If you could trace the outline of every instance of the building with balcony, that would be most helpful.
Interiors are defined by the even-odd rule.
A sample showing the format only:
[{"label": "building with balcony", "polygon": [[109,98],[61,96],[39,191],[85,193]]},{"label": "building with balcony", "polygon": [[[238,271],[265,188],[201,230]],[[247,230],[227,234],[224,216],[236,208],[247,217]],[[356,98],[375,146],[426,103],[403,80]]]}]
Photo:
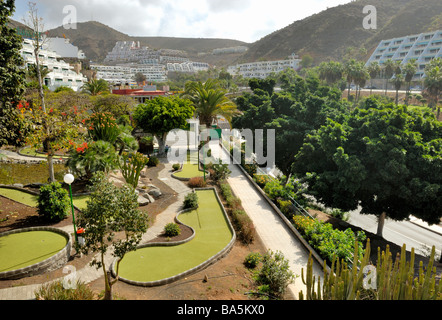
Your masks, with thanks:
[{"label": "building with balcony", "polygon": [[138,73],[142,73],[146,78],[146,82],[163,82],[167,81],[167,76],[166,67],[162,65],[129,64],[127,65],[117,65],[113,66],[107,65],[91,65],[91,69],[96,70],[96,79],[103,79],[113,85],[136,85],[135,80],[135,75]]},{"label": "building with balcony", "polygon": [[[41,49],[39,53],[39,64],[50,71],[43,80],[44,84],[51,90],[54,90],[61,86],[69,87],[75,91],[79,91],[83,85],[87,82],[87,78],[80,73],[75,72],[73,66],[62,60],[60,55],[56,52],[48,49]],[[25,61],[25,68],[36,64],[36,58],[34,52],[34,42],[30,39],[24,39],[23,42],[22,48],[20,52]]]},{"label": "building with balcony", "polygon": [[442,30],[436,31],[402,37],[386,40],[382,40],[366,63],[367,66],[374,61],[377,61],[381,65],[389,59],[396,61],[400,61],[404,65],[414,59],[418,65],[418,70],[413,80],[418,81],[425,77],[425,67],[432,59],[442,57]]},{"label": "building with balcony", "polygon": [[269,61],[263,61],[247,63],[229,66],[227,71],[233,76],[241,75],[245,78],[253,78],[264,79],[274,73],[278,73],[287,69],[299,70],[299,66],[301,60],[295,55],[294,55],[285,60]]}]

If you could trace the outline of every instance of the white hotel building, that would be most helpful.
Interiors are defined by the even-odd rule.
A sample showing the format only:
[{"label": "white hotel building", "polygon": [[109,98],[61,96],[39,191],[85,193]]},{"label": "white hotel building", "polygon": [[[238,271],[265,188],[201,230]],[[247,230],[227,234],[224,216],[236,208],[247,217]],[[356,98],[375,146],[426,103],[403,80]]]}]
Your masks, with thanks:
[{"label": "white hotel building", "polygon": [[300,60],[296,55],[292,55],[289,59],[285,60],[271,61],[264,61],[241,64],[236,65],[228,67],[228,72],[233,76],[241,75],[245,78],[252,78],[265,79],[273,73],[278,73],[285,70],[290,68],[296,71],[299,67]]},{"label": "white hotel building", "polygon": [[97,71],[96,78],[99,79],[103,79],[110,83],[114,85],[135,84],[135,74],[142,73],[146,78],[146,82],[163,82],[167,81],[167,76],[166,67],[163,65],[118,65],[114,66],[102,65],[91,65],[91,68]]},{"label": "white hotel building", "polygon": [[[62,57],[54,51],[41,49],[39,53],[39,61],[41,65],[49,69],[50,73],[43,79],[44,83],[50,90],[54,90],[61,86],[71,87],[74,91],[79,91],[83,85],[87,82],[87,78],[80,73],[75,72],[73,67],[68,63],[59,59]],[[33,40],[25,39],[24,38],[22,48],[20,52],[25,61],[25,67],[36,64],[36,61],[34,51]]]},{"label": "white hotel building", "polygon": [[394,61],[400,61],[403,65],[414,59],[418,64],[418,70],[413,80],[421,80],[425,75],[425,67],[434,58],[442,57],[442,30],[437,31],[424,33],[420,34],[386,40],[381,41],[377,48],[367,62],[367,67],[371,62],[376,61],[382,64],[387,60],[390,59]]}]

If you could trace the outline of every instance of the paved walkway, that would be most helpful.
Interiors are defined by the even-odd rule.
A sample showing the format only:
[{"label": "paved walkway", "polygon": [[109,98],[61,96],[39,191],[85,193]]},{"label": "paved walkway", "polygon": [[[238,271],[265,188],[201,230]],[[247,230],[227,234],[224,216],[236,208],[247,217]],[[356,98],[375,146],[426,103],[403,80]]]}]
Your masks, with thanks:
[{"label": "paved walkway", "polygon": [[[229,168],[232,172],[228,180],[228,182],[236,196],[241,199],[243,208],[252,220],[256,229],[266,248],[274,252],[280,251],[289,262],[290,268],[294,274],[299,276],[289,288],[295,298],[298,299],[300,291],[306,292],[305,286],[302,282],[301,275],[301,269],[306,268],[309,256],[309,252],[294,234],[293,234],[275,211],[256,189],[253,185],[236,164],[230,164]],[[230,163],[230,156],[224,149],[220,147],[217,141],[210,142],[213,157],[223,159],[226,163]],[[322,267],[314,260],[314,275],[323,275]]]}]

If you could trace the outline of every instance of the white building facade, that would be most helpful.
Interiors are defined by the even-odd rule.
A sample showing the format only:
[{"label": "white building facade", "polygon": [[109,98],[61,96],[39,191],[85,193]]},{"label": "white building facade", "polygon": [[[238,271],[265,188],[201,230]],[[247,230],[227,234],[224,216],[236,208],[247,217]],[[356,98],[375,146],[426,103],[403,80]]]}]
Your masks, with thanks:
[{"label": "white building facade", "polygon": [[[87,78],[80,73],[75,72],[73,67],[68,63],[59,59],[62,57],[54,51],[42,49],[39,53],[39,64],[51,71],[49,73],[43,80],[44,84],[51,90],[55,90],[59,87],[64,86],[71,88],[75,91],[79,91],[83,85],[87,82]],[[20,52],[25,61],[25,67],[36,64],[36,57],[35,59],[33,40],[25,39],[24,38],[22,48]]]},{"label": "white building facade", "polygon": [[167,76],[166,67],[162,65],[118,65],[114,66],[104,65],[91,65],[91,69],[96,70],[96,78],[105,80],[111,84],[117,85],[128,84],[135,84],[135,75],[138,73],[142,73],[146,78],[146,82],[163,82],[167,81]]},{"label": "white building facade", "polygon": [[413,80],[419,80],[425,77],[425,67],[432,59],[442,57],[442,30],[424,33],[420,34],[386,40],[381,41],[376,49],[365,65],[368,65],[375,61],[382,65],[386,61],[390,59],[394,61],[400,61],[404,65],[414,59],[418,65],[418,70]]},{"label": "white building facade", "polygon": [[273,73],[278,73],[287,69],[298,70],[299,66],[301,60],[295,57],[292,57],[286,60],[268,61],[263,61],[255,62],[240,64],[228,67],[228,72],[233,76],[240,75],[245,78],[252,78],[265,79]]}]

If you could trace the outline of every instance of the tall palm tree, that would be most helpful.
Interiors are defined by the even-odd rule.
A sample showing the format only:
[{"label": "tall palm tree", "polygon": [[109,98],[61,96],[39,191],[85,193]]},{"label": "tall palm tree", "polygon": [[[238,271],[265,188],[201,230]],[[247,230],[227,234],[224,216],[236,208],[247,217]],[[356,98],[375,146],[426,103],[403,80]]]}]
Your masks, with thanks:
[{"label": "tall palm tree", "polygon": [[378,61],[373,61],[368,65],[367,69],[371,79],[371,82],[370,95],[372,94],[373,86],[373,79],[374,79],[380,75],[381,69],[380,65]]},{"label": "tall palm tree", "polygon": [[413,78],[417,71],[418,67],[417,61],[414,59],[412,59],[404,66],[403,71],[405,79],[404,79],[407,84],[406,93],[406,103],[407,107],[409,105],[410,91],[411,82]]},{"label": "tall palm tree", "polygon": [[354,81],[355,77],[355,72],[357,63],[355,59],[350,59],[352,60],[347,60],[344,65],[344,72],[348,86],[348,93],[347,97],[348,99],[350,98],[351,84]]},{"label": "tall palm tree", "polygon": [[385,95],[387,95],[388,87],[388,81],[391,79],[395,72],[395,63],[392,59],[388,59],[383,63],[383,67],[385,82]]},{"label": "tall palm tree", "polygon": [[399,91],[401,88],[404,81],[404,75],[401,73],[397,73],[392,81],[394,85],[396,92],[396,105],[398,105],[399,99]]},{"label": "tall palm tree", "polygon": [[239,112],[235,103],[226,97],[227,91],[221,88],[217,80],[210,79],[204,83],[200,82],[187,82],[185,86],[185,90],[181,98],[186,98],[192,101],[196,110],[195,115],[199,117],[200,123],[209,129],[217,118],[218,115],[222,116],[231,123],[233,116]]},{"label": "tall palm tree", "polygon": [[354,73],[354,80],[355,84],[359,87],[356,95],[355,104],[360,99],[360,95],[361,89],[365,86],[367,81],[370,79],[370,75],[367,68],[365,66],[363,62],[358,62],[355,64]]},{"label": "tall palm tree", "polygon": [[425,74],[426,76],[424,81],[425,89],[426,94],[430,97],[430,106],[433,110],[437,107],[437,118],[439,118],[440,112],[440,106],[438,108],[439,96],[442,91],[442,58],[436,58],[431,61],[427,66],[425,70]]}]

